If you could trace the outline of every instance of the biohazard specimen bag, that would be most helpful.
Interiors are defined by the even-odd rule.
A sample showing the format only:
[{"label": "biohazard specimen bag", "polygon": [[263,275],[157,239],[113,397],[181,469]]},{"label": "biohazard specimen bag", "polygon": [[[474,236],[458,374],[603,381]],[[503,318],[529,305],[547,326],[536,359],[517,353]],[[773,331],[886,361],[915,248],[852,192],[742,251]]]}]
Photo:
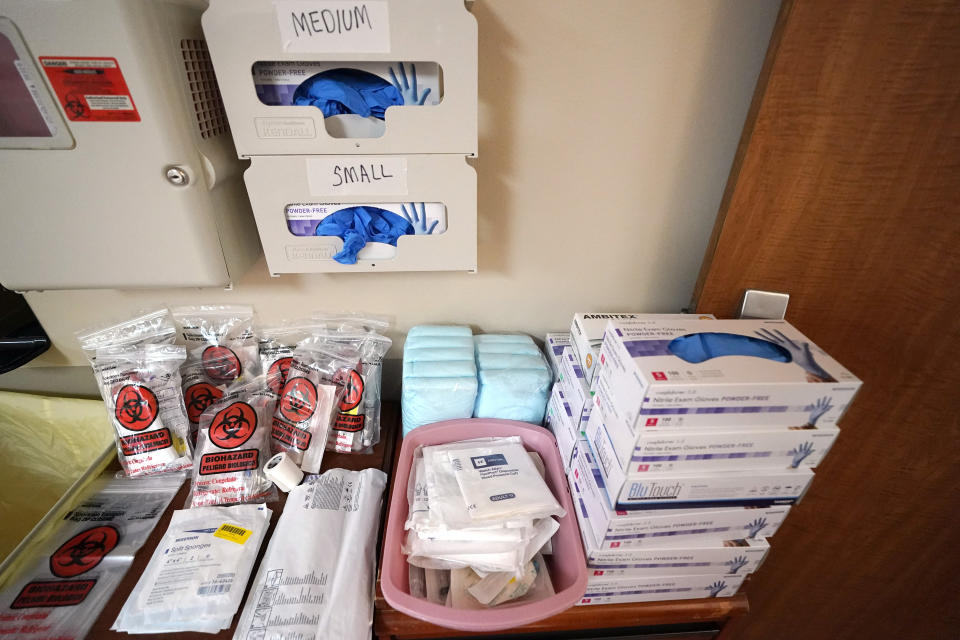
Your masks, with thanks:
[{"label": "biohazard specimen bag", "polygon": [[253,307],[244,305],[204,305],[176,307],[172,313],[187,347],[187,363],[199,363],[209,382],[215,385],[229,384],[243,376],[252,377],[259,373],[257,339],[253,328],[254,318]]},{"label": "biohazard specimen bag", "polygon": [[0,594],[0,636],[29,640],[78,640],[84,638],[132,563],[137,551],[145,541],[184,480],[182,473],[161,476],[97,480],[89,497],[66,515],[57,528],[36,550],[24,566],[25,570],[12,580]]},{"label": "biohazard specimen bag", "polygon": [[295,350],[272,422],[272,447],[274,452],[287,451],[293,461],[306,473],[319,473],[322,459],[334,415],[350,379],[350,374],[359,366],[360,358],[356,344],[333,344],[322,338],[312,338],[301,343]]},{"label": "biohazard specimen bag", "polygon": [[271,388],[271,380],[266,376],[259,376],[247,382],[239,383],[232,387],[217,401],[206,408],[200,419],[191,490],[186,504],[189,508],[277,500],[277,494],[272,482],[263,474],[263,467],[271,456],[270,443],[270,424],[278,398]]}]

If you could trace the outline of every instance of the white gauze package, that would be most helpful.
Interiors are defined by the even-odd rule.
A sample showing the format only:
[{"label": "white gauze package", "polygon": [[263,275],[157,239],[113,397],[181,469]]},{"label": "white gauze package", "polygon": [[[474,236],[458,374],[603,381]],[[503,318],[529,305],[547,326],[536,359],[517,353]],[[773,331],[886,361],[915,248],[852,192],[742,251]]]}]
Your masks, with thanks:
[{"label": "white gauze package", "polygon": [[349,373],[359,365],[359,354],[354,346],[328,343],[321,338],[312,338],[299,345],[295,351],[271,424],[271,440],[274,453],[286,451],[292,461],[307,473],[319,473],[330,430],[338,404],[343,396]]},{"label": "white gauze package", "polygon": [[514,517],[543,518],[551,516],[564,516],[565,512],[551,492],[524,448],[519,438],[512,437],[470,448],[449,451],[447,455],[471,518],[477,520],[501,519]]},{"label": "white gauze package", "polygon": [[374,566],[378,522],[386,475],[377,469],[358,471],[332,469],[291,491],[251,588],[234,636],[235,640],[254,638],[270,638],[274,640],[295,640],[333,638],[340,640],[364,640],[370,636],[373,611]]},{"label": "white gauze package", "polygon": [[208,407],[201,416],[191,490],[187,502],[188,507],[200,507],[276,500],[277,494],[272,482],[264,474],[262,469],[271,456],[269,424],[277,402],[277,396],[270,388],[269,379],[263,375],[248,382],[237,384],[222,398]]},{"label": "white gauze package", "polygon": [[169,527],[111,629],[130,633],[158,633],[191,631],[214,633],[229,627],[242,599],[245,588],[269,524],[271,511],[263,504],[246,504],[229,507],[209,507],[174,511]]},{"label": "white gauze package", "polygon": [[147,344],[140,346],[110,346],[97,349],[94,371],[117,437],[118,458],[127,476],[136,476],[188,469],[192,463],[192,450],[189,441],[189,424],[184,407],[179,369],[186,356],[183,347],[166,344]]},{"label": "white gauze package", "polygon": [[132,563],[135,554],[146,540],[184,480],[182,473],[136,478],[98,479],[93,485],[89,497],[67,513],[47,541],[34,549],[24,564],[26,571],[16,576],[0,594],[0,636],[25,640],[79,640],[85,637]]},{"label": "white gauze package", "polygon": [[245,305],[203,305],[173,308],[173,316],[178,326],[180,335],[187,345],[188,362],[197,362],[201,364],[209,380],[215,384],[228,384],[244,376],[256,376],[259,372],[259,354],[256,335],[253,328],[254,318],[253,307]]}]

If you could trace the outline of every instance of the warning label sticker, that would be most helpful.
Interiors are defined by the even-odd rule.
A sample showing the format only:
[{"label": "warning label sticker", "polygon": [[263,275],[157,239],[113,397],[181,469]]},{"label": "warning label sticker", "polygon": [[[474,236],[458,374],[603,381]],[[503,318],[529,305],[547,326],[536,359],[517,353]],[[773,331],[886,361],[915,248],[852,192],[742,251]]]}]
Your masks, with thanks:
[{"label": "warning label sticker", "polygon": [[39,60],[69,120],[74,121],[141,121],[116,58],[51,57],[41,56]]}]

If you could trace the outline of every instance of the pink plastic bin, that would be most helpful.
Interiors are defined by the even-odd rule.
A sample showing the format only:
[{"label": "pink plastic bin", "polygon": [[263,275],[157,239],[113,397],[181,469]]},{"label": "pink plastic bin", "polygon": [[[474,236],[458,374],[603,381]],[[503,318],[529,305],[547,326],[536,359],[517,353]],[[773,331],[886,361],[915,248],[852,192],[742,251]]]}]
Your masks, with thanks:
[{"label": "pink plastic bin", "polygon": [[[576,604],[586,592],[587,571],[573,504],[554,437],[548,430],[522,422],[494,419],[457,419],[420,427],[412,431],[404,438],[394,478],[386,528],[381,576],[381,586],[384,597],[393,608],[420,619],[448,628],[476,632],[511,629],[552,616]],[[415,450],[418,446],[440,444],[481,437],[501,437],[520,436],[527,450],[540,454],[545,466],[547,484],[566,512],[552,541],[554,553],[544,557],[556,592],[552,597],[532,603],[506,604],[487,610],[461,610],[438,605],[410,595],[408,564],[401,550],[405,522],[408,515],[407,485]]]}]

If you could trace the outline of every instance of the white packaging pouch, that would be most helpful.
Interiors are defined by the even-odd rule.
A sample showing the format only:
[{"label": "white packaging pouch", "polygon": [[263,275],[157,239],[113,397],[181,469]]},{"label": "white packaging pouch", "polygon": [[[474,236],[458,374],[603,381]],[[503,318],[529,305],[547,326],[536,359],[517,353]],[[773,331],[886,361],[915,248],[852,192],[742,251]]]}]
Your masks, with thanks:
[{"label": "white packaging pouch", "polygon": [[564,516],[565,512],[547,486],[519,439],[514,437],[467,449],[450,450],[447,455],[471,518],[478,520],[502,519],[518,517],[533,518],[545,518],[551,516]]},{"label": "white packaging pouch", "polygon": [[84,638],[129,568],[137,551],[146,540],[184,480],[182,473],[136,478],[99,479],[95,482],[92,494],[64,517],[56,531],[39,546],[25,565],[26,571],[14,579],[0,594],[0,637],[30,640],[78,640]]},{"label": "white packaging pouch", "polygon": [[359,471],[333,469],[291,491],[251,588],[234,636],[235,640],[266,638],[273,640],[303,640],[310,639],[365,640],[370,637],[373,612],[374,561],[381,502],[387,476],[376,468]]},{"label": "white packaging pouch", "polygon": [[192,631],[214,633],[229,627],[238,608],[269,523],[271,511],[263,504],[246,504],[229,507],[208,507],[175,511],[168,528],[136,586],[124,605],[111,630],[130,633],[158,633]]},{"label": "white packaging pouch", "polygon": [[203,305],[178,307],[171,312],[178,326],[180,335],[187,345],[188,362],[199,362],[210,381],[216,384],[228,384],[243,376],[256,376],[259,372],[259,354],[256,336],[253,329],[254,319],[253,307],[246,305]]}]

